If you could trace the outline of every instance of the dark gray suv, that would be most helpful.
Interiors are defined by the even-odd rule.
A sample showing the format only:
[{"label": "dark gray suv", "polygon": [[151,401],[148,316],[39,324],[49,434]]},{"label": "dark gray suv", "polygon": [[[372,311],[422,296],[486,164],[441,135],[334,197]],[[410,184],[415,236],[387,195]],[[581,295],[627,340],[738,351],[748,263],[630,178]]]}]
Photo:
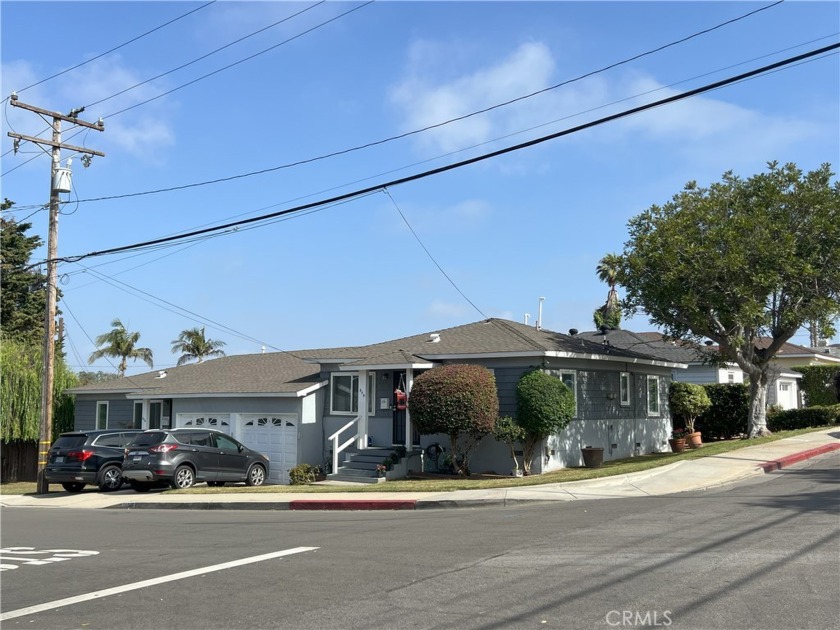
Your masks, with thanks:
[{"label": "dark gray suv", "polygon": [[119,489],[123,483],[121,469],[126,445],[143,432],[139,430],[127,430],[113,429],[104,430],[79,431],[63,433],[56,439],[49,451],[45,474],[46,483],[60,483],[67,492],[79,492],[87,485],[97,485],[101,491],[111,491]]},{"label": "dark gray suv", "polygon": [[210,486],[221,486],[228,482],[244,482],[252,487],[262,485],[267,477],[270,463],[267,457],[245,446],[229,436],[219,431],[202,429],[163,429],[146,431],[138,435],[125,449],[121,473],[134,490],[142,492],[159,485],[169,485],[173,488],[180,489],[188,488],[198,482],[206,481]]}]

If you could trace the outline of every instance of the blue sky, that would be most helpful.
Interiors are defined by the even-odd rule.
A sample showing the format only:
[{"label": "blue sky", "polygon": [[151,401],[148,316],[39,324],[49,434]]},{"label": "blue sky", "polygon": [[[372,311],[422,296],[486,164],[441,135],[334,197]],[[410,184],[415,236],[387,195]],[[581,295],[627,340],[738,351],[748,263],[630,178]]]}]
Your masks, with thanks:
[{"label": "blue sky", "polygon": [[[74,186],[59,222],[59,256],[75,256],[259,215],[381,183],[562,130],[838,41],[840,6],[835,2],[786,2],[675,46],[491,112],[360,151],[218,184],[104,201],[74,202],[174,187],[267,169],[373,142],[457,117],[584,75],[754,11],[771,3],[609,2],[396,2],[311,4],[219,1],[68,73],[23,90],[27,86],[114,48],[203,4],[187,2],[9,2],[2,2],[2,98],[17,90],[21,101],[58,112],[89,104],[82,119],[105,118],[105,132],[66,130],[63,141],[104,151],[86,170],[74,159]],[[606,297],[607,287],[596,278],[595,266],[603,254],[622,251],[628,219],[677,193],[689,179],[706,186],[730,169],[745,177],[761,171],[768,161],[795,162],[805,170],[840,161],[840,76],[837,53],[706,94],[476,164],[293,218],[156,250],[89,258],[59,265],[68,362],[77,369],[114,370],[105,360],[87,365],[93,342],[118,317],[154,352],[156,369],[175,365],[170,343],[185,328],[206,325],[208,337],[224,340],[228,354],[372,343],[494,317],[536,321],[539,297],[544,297],[542,326],[553,330],[592,329],[591,313]],[[34,136],[46,128],[41,118],[3,103],[2,194],[23,208],[12,215],[33,222],[33,232],[47,237],[47,213],[34,207],[49,200],[49,161],[30,143],[14,156],[6,130]],[[310,7],[302,13],[178,71],[147,81]],[[648,331],[647,319],[639,315],[623,327]],[[457,288],[436,268],[424,245]],[[142,86],[92,105],[140,82]],[[128,374],[149,370],[135,362]],[[805,333],[792,341],[808,344]]]}]

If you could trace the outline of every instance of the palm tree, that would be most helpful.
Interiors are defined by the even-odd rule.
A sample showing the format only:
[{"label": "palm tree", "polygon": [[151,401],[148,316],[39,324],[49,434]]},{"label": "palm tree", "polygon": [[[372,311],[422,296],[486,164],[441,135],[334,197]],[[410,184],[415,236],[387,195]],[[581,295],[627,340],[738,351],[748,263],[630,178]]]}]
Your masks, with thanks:
[{"label": "palm tree", "polygon": [[607,325],[611,328],[618,328],[620,324],[621,316],[618,294],[615,288],[617,281],[619,266],[622,258],[616,254],[612,253],[606,255],[601,259],[596,267],[596,272],[600,280],[607,283],[609,287],[607,299],[604,305],[596,310],[593,316],[596,324],[599,328],[603,325]]},{"label": "palm tree", "polygon": [[111,322],[112,330],[107,333],[98,336],[95,340],[98,349],[90,355],[89,360],[91,364],[97,360],[104,357],[120,358],[118,372],[120,376],[124,376],[127,368],[127,359],[135,360],[139,359],[148,364],[150,368],[153,367],[153,354],[151,349],[135,347],[141,335],[137,332],[128,332],[119,319],[115,319]]},{"label": "palm tree", "polygon": [[220,357],[226,355],[220,348],[225,345],[225,342],[205,338],[205,328],[196,328],[183,330],[177,340],[172,341],[172,353],[182,352],[182,356],[178,360],[177,365],[180,366],[196,358],[199,364],[207,357]]}]

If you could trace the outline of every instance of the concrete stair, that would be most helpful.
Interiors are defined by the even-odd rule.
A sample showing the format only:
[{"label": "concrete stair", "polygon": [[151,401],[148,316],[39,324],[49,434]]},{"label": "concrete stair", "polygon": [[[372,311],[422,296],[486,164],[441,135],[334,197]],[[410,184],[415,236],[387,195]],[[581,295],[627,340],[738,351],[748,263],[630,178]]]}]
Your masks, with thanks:
[{"label": "concrete stair", "polygon": [[380,483],[385,481],[385,477],[379,477],[376,468],[387,457],[393,453],[394,448],[381,448],[371,447],[354,453],[350,453],[344,463],[335,471],[326,476],[328,480],[361,483]]}]

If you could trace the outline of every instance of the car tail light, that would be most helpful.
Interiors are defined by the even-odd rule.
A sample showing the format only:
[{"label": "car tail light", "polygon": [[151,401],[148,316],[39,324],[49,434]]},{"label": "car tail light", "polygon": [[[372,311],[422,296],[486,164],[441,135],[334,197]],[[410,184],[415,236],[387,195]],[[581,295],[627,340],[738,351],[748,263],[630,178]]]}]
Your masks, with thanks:
[{"label": "car tail light", "polygon": [[83,450],[79,451],[72,451],[67,454],[68,459],[83,462],[91,458],[95,453],[91,450]]},{"label": "car tail light", "polygon": [[176,449],[178,445],[172,444],[160,444],[150,448],[149,449],[150,452],[159,453],[165,453]]}]

